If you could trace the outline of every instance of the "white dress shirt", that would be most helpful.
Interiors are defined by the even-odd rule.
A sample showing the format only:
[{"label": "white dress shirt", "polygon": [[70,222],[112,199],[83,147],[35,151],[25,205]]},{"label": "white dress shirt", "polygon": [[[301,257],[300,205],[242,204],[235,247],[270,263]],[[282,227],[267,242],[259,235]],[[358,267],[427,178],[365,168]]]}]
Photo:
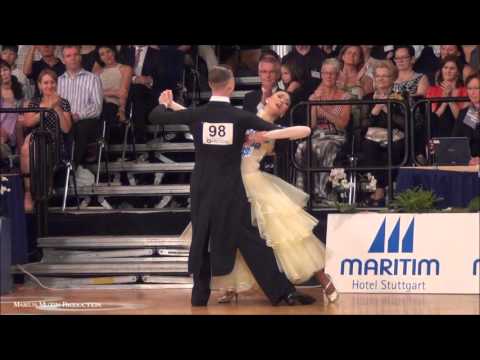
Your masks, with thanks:
[{"label": "white dress shirt", "polygon": [[140,54],[139,60],[134,70],[134,74],[137,76],[141,76],[142,74],[143,66],[145,59],[146,54],[148,49],[148,46],[142,45],[136,45],[134,46],[135,52],[135,60],[136,58],[137,50],[141,48],[142,50]]},{"label": "white dress shirt", "polygon": [[219,102],[223,102],[230,103],[230,101],[229,97],[223,96],[211,96],[209,100],[210,101]]}]

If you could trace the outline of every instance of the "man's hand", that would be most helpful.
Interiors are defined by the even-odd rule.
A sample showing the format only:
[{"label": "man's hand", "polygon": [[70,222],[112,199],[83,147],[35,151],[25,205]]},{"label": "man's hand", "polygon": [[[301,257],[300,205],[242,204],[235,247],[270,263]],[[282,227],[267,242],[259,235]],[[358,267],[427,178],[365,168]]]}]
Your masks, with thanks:
[{"label": "man's hand", "polygon": [[141,76],[136,76],[135,80],[135,84],[140,84],[145,86],[151,89],[153,86],[153,78],[150,76],[145,76],[139,75]]},{"label": "man's hand", "polygon": [[73,114],[72,115],[72,120],[75,122],[79,121],[80,119],[79,115],[75,113]]}]

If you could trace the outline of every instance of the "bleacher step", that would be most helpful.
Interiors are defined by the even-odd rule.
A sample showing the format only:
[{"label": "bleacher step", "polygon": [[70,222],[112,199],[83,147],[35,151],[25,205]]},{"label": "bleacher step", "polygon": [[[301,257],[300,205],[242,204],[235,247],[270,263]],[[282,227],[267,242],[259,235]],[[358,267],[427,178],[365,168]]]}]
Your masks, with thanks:
[{"label": "bleacher step", "polygon": [[[195,148],[193,143],[171,143],[165,142],[167,143],[136,144],[135,149],[138,152],[152,151],[171,152],[194,152]],[[109,152],[123,152],[123,145],[110,145],[108,148]],[[127,145],[124,149],[128,152],[133,152],[133,145]]]},{"label": "bleacher step", "polygon": [[170,236],[167,235],[163,236],[92,236],[44,237],[38,239],[38,246],[42,248],[58,248],[95,249],[102,248],[115,249],[140,248],[177,247],[187,249],[188,245],[177,236]]},{"label": "bleacher step", "polygon": [[[97,195],[106,197],[127,196],[140,196],[163,195],[190,195],[190,185],[144,185],[130,186],[112,185],[110,186],[101,184],[103,185],[91,186],[86,186],[78,187],[77,189],[79,196],[86,195],[90,196]],[[61,188],[56,191],[56,195],[63,195],[63,188]],[[69,189],[70,196],[74,196],[73,188]]]},{"label": "bleacher step", "polygon": [[[154,273],[158,274],[165,273],[187,273],[187,262],[178,263],[158,262],[113,262],[111,263],[87,263],[59,264],[33,263],[22,265],[25,270],[34,275],[55,275],[59,274],[66,275],[73,275],[88,274],[92,275],[101,274],[137,274]],[[22,272],[16,265],[12,265],[12,273],[21,274]]]},{"label": "bleacher step", "polygon": [[[112,162],[107,165],[110,173],[119,172],[142,173],[165,172],[189,172],[193,171],[195,163],[193,162],[160,163],[141,163],[133,161],[127,161],[123,162]],[[97,170],[97,164],[91,164],[86,167],[95,174]],[[104,174],[106,171],[105,163],[103,161],[101,164],[100,171]]]}]

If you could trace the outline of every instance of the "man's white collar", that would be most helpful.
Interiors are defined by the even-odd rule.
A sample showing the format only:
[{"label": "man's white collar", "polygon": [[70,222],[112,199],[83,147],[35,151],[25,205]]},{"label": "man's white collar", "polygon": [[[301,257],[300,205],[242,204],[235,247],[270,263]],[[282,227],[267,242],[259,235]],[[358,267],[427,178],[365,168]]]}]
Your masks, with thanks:
[{"label": "man's white collar", "polygon": [[211,96],[209,101],[223,102],[230,103],[230,101],[229,97],[223,96]]}]

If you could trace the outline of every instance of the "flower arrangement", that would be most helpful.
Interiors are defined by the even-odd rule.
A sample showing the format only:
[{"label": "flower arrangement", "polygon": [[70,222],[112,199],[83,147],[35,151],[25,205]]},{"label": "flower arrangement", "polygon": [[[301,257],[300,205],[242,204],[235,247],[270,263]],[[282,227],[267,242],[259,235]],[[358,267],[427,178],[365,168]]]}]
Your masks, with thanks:
[{"label": "flower arrangement", "polygon": [[7,192],[8,192],[12,191],[1,183],[3,182],[7,182],[8,180],[8,178],[2,176],[0,179],[1,180],[0,185],[0,195],[2,195]]},{"label": "flower arrangement", "polygon": [[329,181],[331,184],[331,188],[341,199],[345,199],[348,197],[347,193],[354,184],[350,184],[348,180],[344,169],[342,168],[335,168],[331,170],[329,177]]},{"label": "flower arrangement", "polygon": [[[341,200],[348,198],[348,191],[355,186],[355,185],[347,180],[347,176],[343,168],[335,168],[331,170],[329,177],[329,181],[331,185],[331,189],[337,194],[338,194]],[[377,185],[377,179],[370,173],[366,173],[368,174],[362,175],[358,174],[358,181],[361,191],[366,192],[375,192]]]},{"label": "flower arrangement", "polygon": [[365,192],[375,192],[377,187],[377,181],[375,177],[370,173],[368,173],[362,178],[361,179],[361,190]]}]

